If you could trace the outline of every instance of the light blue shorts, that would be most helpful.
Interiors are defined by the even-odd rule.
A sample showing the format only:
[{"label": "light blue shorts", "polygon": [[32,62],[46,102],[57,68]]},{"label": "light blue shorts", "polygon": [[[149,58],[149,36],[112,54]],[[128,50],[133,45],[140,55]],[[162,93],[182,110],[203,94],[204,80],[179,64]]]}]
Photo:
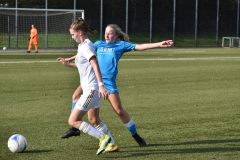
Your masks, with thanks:
[{"label": "light blue shorts", "polygon": [[117,86],[116,81],[112,81],[107,79],[103,79],[104,87],[108,90],[109,94],[119,94],[119,92]]}]

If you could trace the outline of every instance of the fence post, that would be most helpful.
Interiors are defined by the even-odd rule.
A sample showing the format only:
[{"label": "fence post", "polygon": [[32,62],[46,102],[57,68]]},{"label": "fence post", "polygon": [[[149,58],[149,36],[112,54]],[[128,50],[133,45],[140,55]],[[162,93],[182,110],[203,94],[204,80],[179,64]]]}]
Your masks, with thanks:
[{"label": "fence post", "polygon": [[129,11],[128,13],[128,7],[129,3],[128,2],[130,1],[126,0],[126,17],[125,30],[126,34],[128,34],[128,15]]},{"label": "fence post", "polygon": [[45,0],[45,10],[46,8],[45,15],[45,47],[48,48],[48,10],[47,12],[48,6],[48,0]]},{"label": "fence post", "polygon": [[238,0],[237,5],[237,37],[239,37],[239,21],[240,7],[240,0]]},{"label": "fence post", "polygon": [[172,38],[174,43],[174,47],[176,44],[175,40],[176,38],[176,33],[175,35],[176,31],[176,0],[173,0],[173,38]]},{"label": "fence post", "polygon": [[18,0],[15,0],[15,9],[16,7],[15,16],[15,35],[16,41],[15,48],[18,48],[18,9],[17,11],[18,7]]},{"label": "fence post", "polygon": [[153,11],[153,0],[150,0],[150,18],[149,25],[150,29],[149,33],[150,31],[149,36],[149,41],[151,44],[152,40],[152,19],[153,15],[152,17]]},{"label": "fence post", "polygon": [[[74,0],[73,10],[74,9],[73,21],[75,21],[76,17],[76,0]],[[83,17],[83,19],[84,19],[84,18]]]},{"label": "fence post", "polygon": [[7,19],[8,33],[8,48],[11,48],[11,41],[10,28],[10,17],[8,15]]},{"label": "fence post", "polygon": [[198,0],[196,0],[195,3],[195,47],[197,47],[198,31]]},{"label": "fence post", "polygon": [[219,7],[220,3],[219,0],[217,0],[217,11],[216,24],[216,48],[218,46],[219,32]]},{"label": "fence post", "polygon": [[100,5],[100,40],[102,40],[102,34],[103,30],[102,32],[103,22],[103,0],[101,0]]}]

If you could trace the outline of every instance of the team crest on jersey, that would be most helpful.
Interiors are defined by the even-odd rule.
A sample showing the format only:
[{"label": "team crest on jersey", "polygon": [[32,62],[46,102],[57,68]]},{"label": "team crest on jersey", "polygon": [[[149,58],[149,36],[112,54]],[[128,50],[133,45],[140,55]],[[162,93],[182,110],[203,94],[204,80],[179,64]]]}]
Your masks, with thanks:
[{"label": "team crest on jersey", "polygon": [[114,52],[115,50],[115,48],[110,48],[100,47],[99,49],[99,53],[102,54],[110,54]]}]

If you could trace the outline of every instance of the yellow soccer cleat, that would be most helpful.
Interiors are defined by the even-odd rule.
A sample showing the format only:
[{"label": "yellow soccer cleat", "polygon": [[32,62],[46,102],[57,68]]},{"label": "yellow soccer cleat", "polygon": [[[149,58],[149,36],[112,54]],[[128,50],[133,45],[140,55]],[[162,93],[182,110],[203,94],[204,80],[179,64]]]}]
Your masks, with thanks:
[{"label": "yellow soccer cleat", "polygon": [[105,134],[98,140],[100,141],[99,145],[99,149],[98,149],[96,154],[99,155],[103,152],[108,144],[111,140],[111,138],[106,134]]},{"label": "yellow soccer cleat", "polygon": [[119,147],[117,145],[109,143],[105,149],[104,153],[107,152],[115,152],[119,151]]}]

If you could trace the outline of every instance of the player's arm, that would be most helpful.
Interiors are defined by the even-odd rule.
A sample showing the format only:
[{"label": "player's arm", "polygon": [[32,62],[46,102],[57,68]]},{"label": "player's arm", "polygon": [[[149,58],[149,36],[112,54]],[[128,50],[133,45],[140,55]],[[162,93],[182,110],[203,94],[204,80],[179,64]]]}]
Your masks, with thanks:
[{"label": "player's arm", "polygon": [[167,40],[165,41],[154,43],[150,43],[140,44],[136,44],[135,49],[136,51],[140,51],[149,49],[160,48],[169,47],[173,45],[173,41],[171,40]]},{"label": "player's arm", "polygon": [[76,56],[77,55],[73,56],[69,58],[65,58],[66,61],[71,61],[75,60]]},{"label": "player's arm", "polygon": [[65,58],[61,57],[57,58],[58,61],[64,61],[62,60],[67,61],[71,62],[75,60],[76,56],[77,55],[73,56],[69,58]]},{"label": "player's arm", "polygon": [[62,57],[60,57],[56,59],[63,64],[68,67],[75,68],[76,68],[76,64],[71,61],[69,61]]},{"label": "player's arm", "polygon": [[89,61],[92,66],[96,76],[98,83],[99,87],[99,91],[100,95],[101,96],[105,99],[107,99],[108,93],[108,92],[104,86],[103,83],[102,78],[98,64],[96,56],[92,56]]}]

